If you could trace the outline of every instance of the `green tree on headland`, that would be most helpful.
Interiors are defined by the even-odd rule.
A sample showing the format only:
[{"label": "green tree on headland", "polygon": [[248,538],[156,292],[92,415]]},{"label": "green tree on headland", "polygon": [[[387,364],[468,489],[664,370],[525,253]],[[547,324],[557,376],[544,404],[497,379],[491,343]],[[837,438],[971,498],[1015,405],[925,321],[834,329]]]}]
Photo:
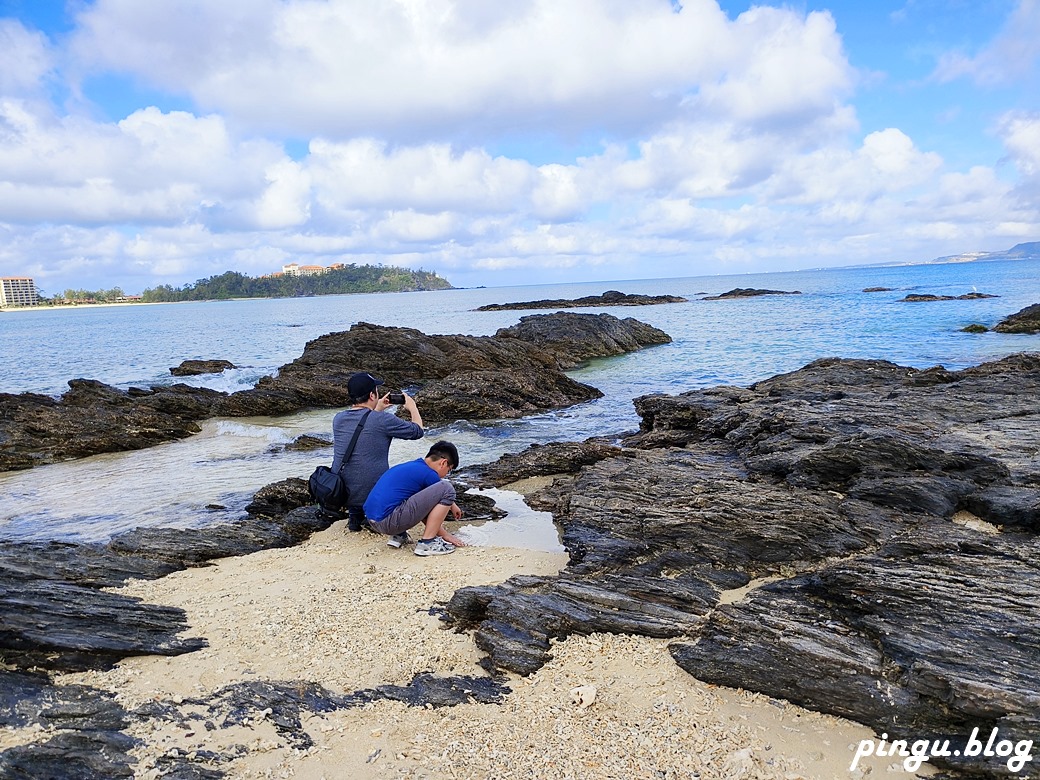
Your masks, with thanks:
[{"label": "green tree on headland", "polygon": [[55,301],[59,301],[63,300],[66,303],[109,303],[125,298],[125,294],[121,288],[116,287],[109,290],[100,290],[94,291],[79,289],[67,289],[59,296],[55,296]]},{"label": "green tree on headland", "polygon": [[353,293],[390,292],[451,289],[451,283],[432,272],[389,266],[351,265],[317,274],[305,276],[283,275],[255,278],[231,271],[176,288],[166,285],[144,290],[142,296],[143,302],[165,302],[240,298],[289,297]]}]

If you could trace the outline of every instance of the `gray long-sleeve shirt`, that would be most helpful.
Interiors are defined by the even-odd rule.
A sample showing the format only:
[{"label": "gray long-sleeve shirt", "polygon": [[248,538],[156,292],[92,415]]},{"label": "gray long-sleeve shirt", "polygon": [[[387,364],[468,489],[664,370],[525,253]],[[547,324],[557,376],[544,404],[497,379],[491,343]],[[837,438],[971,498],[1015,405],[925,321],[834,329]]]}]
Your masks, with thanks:
[{"label": "gray long-sleeve shirt", "polygon": [[334,456],[331,468],[335,471],[340,471],[350,491],[350,506],[361,506],[379,477],[389,468],[388,454],[392,439],[418,440],[424,436],[423,428],[413,422],[402,420],[392,413],[384,411],[371,411],[348,462],[344,465],[343,458],[358,423],[367,410],[363,408],[344,410],[333,418]]}]

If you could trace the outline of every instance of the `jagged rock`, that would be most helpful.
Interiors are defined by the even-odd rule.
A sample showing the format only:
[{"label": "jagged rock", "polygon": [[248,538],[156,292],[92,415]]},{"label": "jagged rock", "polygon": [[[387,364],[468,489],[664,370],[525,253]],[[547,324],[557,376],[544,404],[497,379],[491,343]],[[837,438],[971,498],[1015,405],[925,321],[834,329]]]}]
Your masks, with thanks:
[{"label": "jagged rock", "polygon": [[120,732],[102,731],[61,731],[45,743],[12,747],[0,753],[0,776],[6,780],[88,780],[126,778],[134,777],[132,766],[135,761],[130,752],[138,743],[136,739]]},{"label": "jagged rock", "polygon": [[609,290],[598,296],[585,296],[575,299],[545,299],[532,301],[496,304],[489,304],[478,307],[475,311],[493,311],[560,308],[570,308],[612,306],[628,306],[651,305],[688,302],[680,296],[664,295],[655,296],[639,294],[627,294],[619,291]]},{"label": "jagged rock", "polygon": [[1040,304],[1033,304],[1006,318],[996,325],[993,330],[1003,333],[1015,333],[1034,334],[1040,332]]},{"label": "jagged rock", "polygon": [[229,361],[221,359],[199,360],[190,360],[183,360],[179,366],[170,368],[170,373],[175,376],[190,376],[214,373],[221,373],[228,369],[236,369],[235,365]]},{"label": "jagged rock", "polygon": [[636,351],[649,346],[671,343],[671,338],[663,331],[633,318],[619,319],[611,315],[604,314],[598,316],[569,313],[559,313],[550,319],[538,316],[523,316],[517,325],[497,330],[495,336],[501,338],[515,338],[541,346],[555,353],[563,368],[572,368],[592,358],[614,356]]},{"label": "jagged rock", "polygon": [[980,324],[974,323],[960,329],[961,332],[976,334],[986,333],[990,329]]},{"label": "jagged rock", "polygon": [[883,287],[879,286],[869,287],[863,289],[862,292],[866,293],[881,292],[891,291],[894,289],[892,288]]},{"label": "jagged rock", "polygon": [[209,415],[213,397],[222,395],[214,391],[178,385],[168,388],[156,388],[144,395],[127,393],[93,380],[76,379],[69,382],[70,390],[59,399],[37,394],[0,394],[0,471],[29,468],[39,465],[96,454],[145,448],[159,443],[187,437],[200,430],[196,420]]},{"label": "jagged rock", "polygon": [[252,502],[246,507],[246,511],[254,515],[273,517],[277,517],[299,507],[306,506],[313,503],[309,490],[307,482],[299,478],[289,478],[284,480],[266,485],[254,494]]},{"label": "jagged rock", "polygon": [[[876,553],[825,566],[816,572],[763,586],[742,602],[719,607],[694,632],[693,641],[673,644],[671,652],[681,666],[702,681],[751,689],[866,724],[895,738],[950,738],[961,746],[976,726],[987,735],[997,726],[1003,739],[1033,739],[1040,725],[1040,615],[1035,608],[1040,572],[1040,541],[1036,536],[986,535],[933,520],[889,541]],[[1002,761],[953,761],[949,763],[997,773]]]},{"label": "jagged rock", "polygon": [[5,616],[0,631],[0,657],[5,665],[21,668],[46,668],[68,670],[107,668],[120,659],[132,655],[176,655],[206,646],[202,639],[180,639],[176,634],[188,628],[184,613],[181,609],[144,604],[140,600],[62,581],[22,580],[12,584],[6,580],[0,581],[0,611]]},{"label": "jagged rock", "polygon": [[750,288],[735,288],[731,290],[718,295],[705,297],[701,300],[719,300],[745,298],[767,295],[786,295],[801,294],[801,291],[786,291],[762,289]]}]

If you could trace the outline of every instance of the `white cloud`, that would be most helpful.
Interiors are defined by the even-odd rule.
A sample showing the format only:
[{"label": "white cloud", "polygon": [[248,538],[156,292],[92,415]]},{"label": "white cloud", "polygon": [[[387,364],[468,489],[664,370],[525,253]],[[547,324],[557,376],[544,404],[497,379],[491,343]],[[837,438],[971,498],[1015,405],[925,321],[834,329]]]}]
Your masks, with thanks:
[{"label": "white cloud", "polygon": [[28,30],[16,20],[0,18],[0,95],[12,96],[24,96],[35,95],[42,88],[45,77],[53,70],[52,58],[46,37],[41,33]]},{"label": "white cloud", "polygon": [[82,13],[74,45],[85,74],[102,67],[130,73],[166,90],[190,94],[201,106],[224,113],[236,124],[298,135],[341,139],[370,135],[408,139],[459,132],[514,132],[519,128],[606,128],[625,133],[692,110],[728,114],[745,121],[785,120],[833,110],[836,96],[849,90],[851,73],[830,16],[756,7],[732,22],[709,0],[688,1],[679,13],[665,0],[634,0],[606,3],[593,0],[525,0],[495,4],[425,0],[327,0],[197,2],[187,14],[183,0],[100,0]]},{"label": "white cloud", "polygon": [[1008,113],[999,122],[999,132],[1012,160],[1020,171],[1027,177],[1034,179],[1040,184],[1040,114]]}]

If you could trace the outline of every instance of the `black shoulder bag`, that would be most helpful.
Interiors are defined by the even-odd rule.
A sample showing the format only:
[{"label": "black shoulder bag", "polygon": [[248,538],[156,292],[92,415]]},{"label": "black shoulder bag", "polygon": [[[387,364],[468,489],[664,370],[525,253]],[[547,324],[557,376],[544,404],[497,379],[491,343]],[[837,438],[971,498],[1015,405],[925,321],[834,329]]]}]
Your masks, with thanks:
[{"label": "black shoulder bag", "polygon": [[[328,466],[318,466],[308,480],[309,491],[312,498],[322,509],[328,512],[338,512],[348,505],[349,499],[349,488],[339,472],[333,472]],[[345,466],[352,454],[367,419],[372,410],[368,409],[360,420],[356,428],[343,458],[341,469]]]}]

